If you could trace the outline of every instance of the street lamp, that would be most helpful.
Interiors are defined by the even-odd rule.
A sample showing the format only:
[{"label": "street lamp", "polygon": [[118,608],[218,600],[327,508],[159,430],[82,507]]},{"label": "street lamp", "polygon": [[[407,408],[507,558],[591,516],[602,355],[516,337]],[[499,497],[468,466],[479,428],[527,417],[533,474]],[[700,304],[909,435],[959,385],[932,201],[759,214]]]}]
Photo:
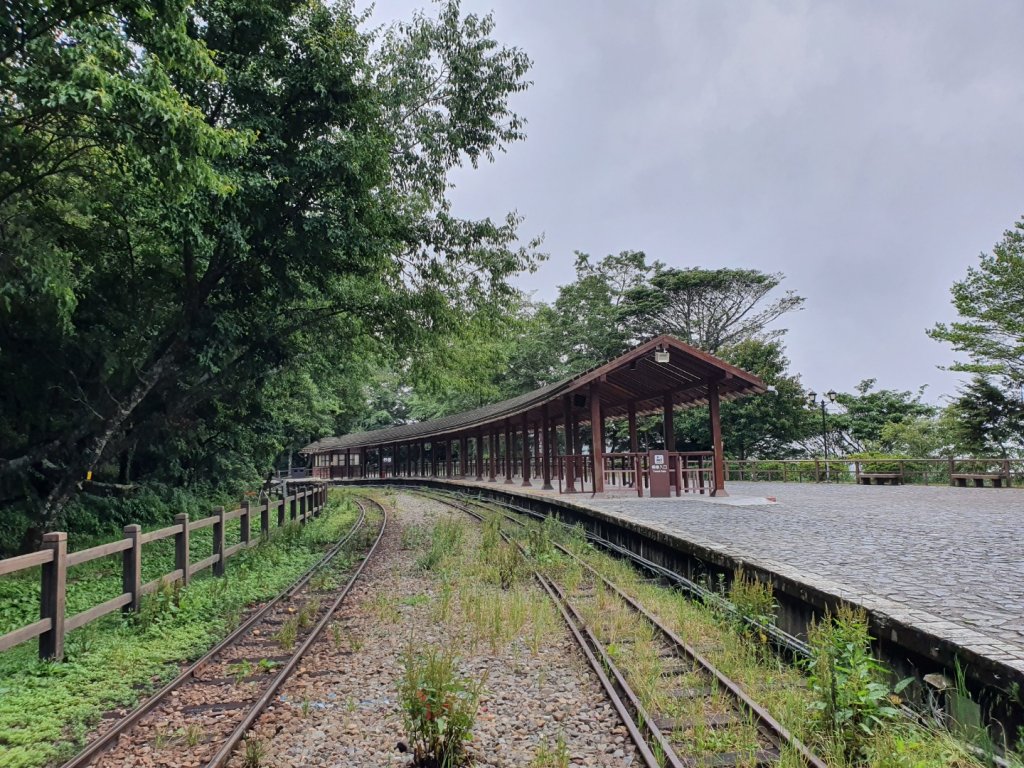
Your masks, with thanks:
[{"label": "street lamp", "polygon": [[828,460],[828,449],[827,432],[826,409],[827,404],[831,403],[835,403],[837,394],[834,390],[830,390],[822,396],[820,402],[816,400],[818,394],[812,390],[807,393],[807,402],[812,407],[820,404],[822,424],[823,449],[826,467],[826,481],[830,481],[830,470]]}]

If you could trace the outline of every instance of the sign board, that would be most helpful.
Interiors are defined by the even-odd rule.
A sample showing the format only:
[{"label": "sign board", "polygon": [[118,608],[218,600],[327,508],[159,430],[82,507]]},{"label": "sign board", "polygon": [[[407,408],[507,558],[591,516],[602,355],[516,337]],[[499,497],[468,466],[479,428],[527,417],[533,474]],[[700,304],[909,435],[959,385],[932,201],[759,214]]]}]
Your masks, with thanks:
[{"label": "sign board", "polygon": [[668,453],[664,451],[648,451],[648,469],[650,492],[651,498],[670,497],[671,493],[671,485],[669,457]]}]

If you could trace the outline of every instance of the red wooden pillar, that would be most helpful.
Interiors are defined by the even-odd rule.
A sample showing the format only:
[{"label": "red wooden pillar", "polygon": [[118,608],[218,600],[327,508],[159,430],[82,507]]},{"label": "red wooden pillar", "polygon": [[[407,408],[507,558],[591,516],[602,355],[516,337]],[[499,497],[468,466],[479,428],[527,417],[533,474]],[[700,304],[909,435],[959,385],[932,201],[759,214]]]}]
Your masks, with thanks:
[{"label": "red wooden pillar", "polygon": [[552,437],[553,431],[546,406],[545,405],[542,412],[541,427],[543,438],[542,473],[543,481],[542,490],[553,490],[551,479],[552,447]]},{"label": "red wooden pillar", "polygon": [[531,487],[530,476],[531,476],[530,467],[530,449],[529,428],[528,415],[525,411],[522,415],[522,420],[521,424],[522,430],[522,468],[523,480],[521,485],[525,487]]},{"label": "red wooden pillar", "polygon": [[604,489],[604,448],[603,443],[604,435],[603,420],[601,410],[601,401],[599,384],[594,381],[591,385],[590,397],[591,401],[591,421],[592,443],[591,450],[593,461],[593,493],[602,493]]},{"label": "red wooden pillar", "polygon": [[720,405],[719,382],[714,381],[708,384],[708,396],[710,427],[712,439],[713,461],[713,484],[711,496],[726,496],[724,478],[724,447],[722,439],[720,419]]},{"label": "red wooden pillar", "polygon": [[566,493],[575,493],[575,478],[574,453],[573,425],[572,404],[571,395],[563,395],[564,428],[565,438],[565,471]]},{"label": "red wooden pillar", "polygon": [[504,450],[505,484],[513,484],[513,440],[510,420],[506,418],[505,423],[505,452]]},{"label": "red wooden pillar", "polygon": [[461,436],[460,447],[460,453],[459,457],[460,465],[460,475],[464,480],[467,476],[469,471],[468,464],[468,447],[469,439],[468,434],[464,434]]},{"label": "red wooden pillar", "polygon": [[488,482],[496,482],[496,465],[497,443],[497,430],[492,426],[489,433],[489,454],[488,458],[489,472]]},{"label": "red wooden pillar", "polygon": [[666,394],[664,397],[664,414],[663,419],[665,447],[665,451],[675,451],[674,416],[674,407],[672,394]]},{"label": "red wooden pillar", "polygon": [[475,446],[476,474],[476,481],[483,481],[484,461],[484,440],[482,428],[478,428],[476,433]]},{"label": "red wooden pillar", "polygon": [[629,401],[628,406],[628,424],[630,447],[630,451],[634,453],[639,453],[636,414],[636,406],[635,401]]},{"label": "red wooden pillar", "polygon": [[541,447],[540,445],[541,431],[539,422],[534,422],[533,429],[533,477],[540,477],[542,473],[540,465],[542,458]]}]

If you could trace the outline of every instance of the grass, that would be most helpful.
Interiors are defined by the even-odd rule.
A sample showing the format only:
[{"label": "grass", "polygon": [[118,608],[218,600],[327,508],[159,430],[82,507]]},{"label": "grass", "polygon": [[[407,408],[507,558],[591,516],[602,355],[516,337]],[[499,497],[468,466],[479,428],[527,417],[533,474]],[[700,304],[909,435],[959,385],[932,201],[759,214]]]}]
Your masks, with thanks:
[{"label": "grass", "polygon": [[30,642],[0,654],[0,764],[6,768],[32,768],[52,763],[70,755],[105,710],[134,705],[140,694],[175,676],[180,663],[198,656],[234,628],[248,605],[272,597],[318,559],[326,545],[339,539],[356,518],[356,508],[333,493],[325,513],[305,526],[292,525],[259,546],[243,551],[229,561],[225,578],[199,577],[187,589],[163,591],[147,599],[141,616],[124,618],[117,613],[68,635],[65,663],[38,662],[35,645]]},{"label": "grass", "polygon": [[[542,525],[528,520],[525,531],[507,526],[528,547],[534,562],[569,592],[590,595],[577,604],[600,638],[610,644],[610,651],[649,711],[682,719],[700,719],[703,715],[732,708],[722,692],[716,692],[709,700],[669,696],[660,670],[667,660],[658,658],[649,627],[630,612],[615,608],[619,601],[550,545],[559,541],[645,606],[722,672],[739,683],[757,701],[831,765],[846,768],[981,768],[989,763],[975,756],[967,745],[948,732],[926,727],[903,718],[883,721],[860,741],[854,755],[836,734],[834,728],[822,726],[817,716],[820,699],[803,673],[768,651],[765,640],[736,618],[751,617],[766,623],[773,622],[776,607],[770,586],[740,574],[729,596],[739,605],[736,612],[726,612],[712,605],[698,604],[673,589],[651,582],[627,562],[607,555],[588,544],[578,531],[547,520]],[[694,752],[751,749],[756,739],[752,723],[741,723],[739,728],[725,730],[697,726],[672,735]],[[707,678],[694,672],[682,678],[681,688],[708,685]],[[780,766],[796,766],[802,764],[791,751],[784,751]],[[1007,756],[1012,767],[1023,765],[1016,755]]]}]

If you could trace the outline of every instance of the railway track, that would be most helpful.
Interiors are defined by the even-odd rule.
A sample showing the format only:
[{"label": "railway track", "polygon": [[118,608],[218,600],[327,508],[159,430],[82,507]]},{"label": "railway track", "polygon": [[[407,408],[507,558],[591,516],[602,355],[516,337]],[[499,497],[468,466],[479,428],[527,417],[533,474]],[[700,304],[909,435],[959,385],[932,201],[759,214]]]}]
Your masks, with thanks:
[{"label": "railway track", "polygon": [[[732,765],[765,768],[782,763],[824,768],[827,764],[747,695],[745,691],[628,594],[566,548],[554,542],[561,553],[574,561],[580,568],[583,578],[571,588],[537,570],[534,576],[554,602],[627,727],[646,766],[670,766],[674,768],[727,768]],[[454,507],[482,520],[498,508],[503,517],[518,526],[526,525],[495,503],[485,503],[452,494],[420,491],[423,495]],[[656,658],[648,659],[648,676],[642,680],[623,671],[618,661],[639,650],[637,640],[642,638],[646,655],[656,648]],[[624,624],[616,620],[611,602],[626,606],[633,621]],[[643,685],[645,696],[638,695],[637,686]]]},{"label": "railway track", "polygon": [[[348,533],[296,581],[248,618],[243,624],[130,713],[113,724],[61,768],[80,768],[91,765],[137,765],[137,755],[145,754],[145,765],[162,766],[192,765],[219,768],[225,764],[258,717],[274,699],[277,692],[300,663],[305,653],[323,632],[376,551],[389,521],[384,507],[371,498],[355,499],[360,514]],[[368,522],[367,504],[380,516],[380,530],[365,537],[366,553],[342,584],[335,583],[333,571],[348,546],[357,545]]]}]

